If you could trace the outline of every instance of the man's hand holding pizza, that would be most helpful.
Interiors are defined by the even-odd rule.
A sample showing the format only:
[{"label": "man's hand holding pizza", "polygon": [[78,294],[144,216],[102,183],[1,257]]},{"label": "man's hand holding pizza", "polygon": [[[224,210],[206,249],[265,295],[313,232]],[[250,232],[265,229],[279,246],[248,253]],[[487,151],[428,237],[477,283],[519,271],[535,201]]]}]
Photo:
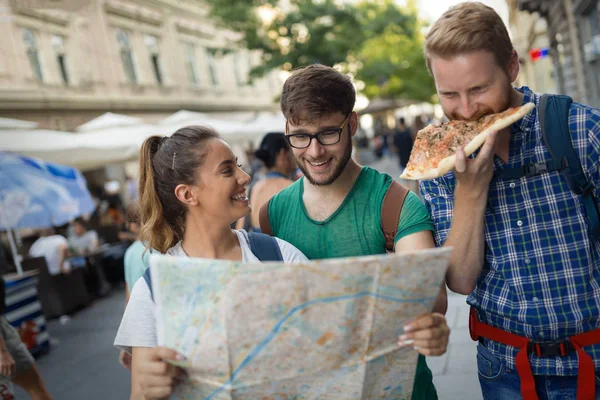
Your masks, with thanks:
[{"label": "man's hand holding pizza", "polygon": [[[497,132],[511,125],[521,119],[535,108],[535,104],[527,103],[519,107],[510,108],[500,113],[487,115],[476,121],[463,121],[455,120],[427,127],[418,132],[408,163],[401,177],[405,179],[426,180],[442,177],[453,170],[457,182],[454,193],[445,193],[439,201],[449,203],[445,207],[452,206],[451,223],[444,245],[453,249],[446,277],[446,283],[451,290],[464,294],[472,293],[484,264],[485,235],[484,230],[489,186],[493,176],[495,147]],[[467,158],[479,149],[479,154],[473,159]]]},{"label": "man's hand holding pizza", "polygon": [[454,171],[457,181],[457,190],[475,200],[482,199],[487,199],[487,193],[489,188],[489,184],[493,176],[494,170],[494,165],[495,143],[497,132],[492,132],[488,137],[475,158],[470,158],[466,157],[462,146],[457,149],[456,154],[456,162]]}]

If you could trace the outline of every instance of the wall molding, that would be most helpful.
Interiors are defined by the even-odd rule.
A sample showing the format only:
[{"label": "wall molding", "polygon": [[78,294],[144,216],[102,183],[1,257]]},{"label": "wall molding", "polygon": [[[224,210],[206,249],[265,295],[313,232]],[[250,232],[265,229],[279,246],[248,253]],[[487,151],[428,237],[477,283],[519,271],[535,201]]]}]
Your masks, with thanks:
[{"label": "wall molding", "polygon": [[149,8],[144,7],[132,4],[124,3],[114,0],[110,0],[105,3],[105,9],[108,14],[113,14],[149,24],[158,26],[162,25],[164,18],[162,14]]},{"label": "wall molding", "polygon": [[18,14],[33,18],[37,20],[65,27],[69,25],[70,19],[70,13],[65,11],[53,10],[47,10],[24,8],[16,8],[15,10]]}]

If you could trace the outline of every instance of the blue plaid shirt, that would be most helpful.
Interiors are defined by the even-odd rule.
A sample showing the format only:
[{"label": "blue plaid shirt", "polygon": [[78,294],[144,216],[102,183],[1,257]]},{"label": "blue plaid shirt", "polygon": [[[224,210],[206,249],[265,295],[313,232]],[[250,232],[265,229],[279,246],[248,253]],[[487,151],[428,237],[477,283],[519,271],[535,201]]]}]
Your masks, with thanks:
[{"label": "blue plaid shirt", "polygon": [[[485,263],[475,289],[468,297],[467,302],[477,309],[481,321],[509,332],[528,337],[537,343],[559,340],[600,327],[600,243],[589,241],[585,209],[579,196],[572,193],[562,175],[556,172],[513,179],[494,178],[490,184],[487,209],[485,216]],[[600,110],[573,103],[570,111],[569,124],[575,150],[579,154],[584,172],[594,185],[594,195],[598,198],[600,186],[599,160],[600,146]],[[518,167],[552,159],[544,144],[536,108],[530,113],[511,127],[510,151],[507,167]],[[451,172],[440,178],[420,182],[420,189],[436,226],[435,240],[439,247],[444,244],[450,228],[453,214],[455,175]],[[577,353],[573,353],[565,357],[544,357],[530,356],[532,370],[535,375],[577,375]],[[515,369],[515,359],[518,349],[486,340],[486,345],[494,355],[505,361],[509,369]],[[596,371],[600,371],[600,344],[584,348],[594,359]],[[533,102],[539,107],[540,97],[525,87],[519,89],[524,95],[524,103]],[[494,161],[495,170],[503,169],[503,163],[497,156]]]}]

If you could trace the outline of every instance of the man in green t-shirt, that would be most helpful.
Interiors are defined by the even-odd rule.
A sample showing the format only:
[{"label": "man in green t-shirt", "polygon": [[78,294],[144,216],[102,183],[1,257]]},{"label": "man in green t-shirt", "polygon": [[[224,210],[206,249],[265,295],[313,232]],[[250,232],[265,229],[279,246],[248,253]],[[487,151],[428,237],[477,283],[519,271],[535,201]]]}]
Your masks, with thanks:
[{"label": "man in green t-shirt", "polygon": [[[271,230],[272,234],[293,244],[310,259],[318,259],[380,254],[386,253],[386,240],[382,231],[381,217],[382,203],[392,180],[390,176],[359,165],[352,158],[352,138],[358,129],[358,116],[353,110],[355,101],[354,86],[349,78],[332,68],[321,65],[311,65],[295,72],[286,80],[281,98],[281,108],[286,120],[286,137],[304,177],[280,192],[267,203],[261,214],[269,217],[261,220],[263,231]],[[412,346],[420,353],[413,391],[412,399],[438,399],[432,380],[432,375],[425,362],[425,355],[442,355],[446,350],[449,332],[444,315],[447,303],[445,285],[442,285],[434,311],[417,319],[404,327],[406,333],[398,339],[398,346]],[[409,192],[403,204],[395,238],[395,252],[435,247],[432,235],[434,227],[426,208],[415,193]]]}]

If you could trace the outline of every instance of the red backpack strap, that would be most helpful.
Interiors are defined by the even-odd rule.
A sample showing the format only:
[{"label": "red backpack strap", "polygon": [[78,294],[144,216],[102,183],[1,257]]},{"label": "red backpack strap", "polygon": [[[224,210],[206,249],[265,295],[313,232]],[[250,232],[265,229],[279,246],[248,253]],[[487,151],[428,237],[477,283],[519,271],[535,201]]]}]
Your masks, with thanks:
[{"label": "red backpack strap", "polygon": [[395,245],[394,242],[395,237],[398,231],[398,226],[403,205],[409,190],[408,188],[393,180],[387,191],[382,204],[381,215],[381,228],[386,240],[386,248],[388,252],[394,252]]},{"label": "red backpack strap", "polygon": [[269,199],[261,208],[259,212],[259,222],[261,230],[261,232],[268,235],[273,236],[273,234],[270,223],[269,218],[268,210],[269,206],[271,200]]}]

